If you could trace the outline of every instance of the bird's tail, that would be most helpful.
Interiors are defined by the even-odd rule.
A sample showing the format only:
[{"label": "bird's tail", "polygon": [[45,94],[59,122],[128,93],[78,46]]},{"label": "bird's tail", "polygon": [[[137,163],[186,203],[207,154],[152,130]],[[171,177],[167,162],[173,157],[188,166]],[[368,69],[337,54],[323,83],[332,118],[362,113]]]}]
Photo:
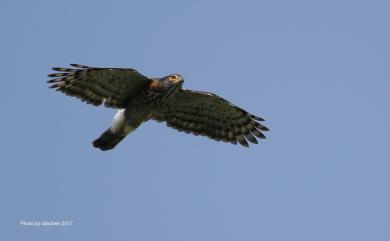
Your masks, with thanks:
[{"label": "bird's tail", "polygon": [[114,148],[118,143],[124,139],[126,135],[122,135],[114,134],[109,127],[105,132],[100,135],[100,137],[93,141],[93,146],[102,150],[103,151],[109,150]]}]

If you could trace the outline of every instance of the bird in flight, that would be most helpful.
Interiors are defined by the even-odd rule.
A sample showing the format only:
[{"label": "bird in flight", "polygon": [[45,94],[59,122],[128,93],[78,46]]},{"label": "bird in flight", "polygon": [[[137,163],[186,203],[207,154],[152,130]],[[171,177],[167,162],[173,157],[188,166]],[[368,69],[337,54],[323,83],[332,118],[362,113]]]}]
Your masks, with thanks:
[{"label": "bird in flight", "polygon": [[260,123],[265,120],[249,113],[226,100],[212,93],[200,91],[187,90],[182,88],[184,80],[180,74],[173,74],[160,78],[149,78],[130,68],[104,68],[92,67],[76,64],[71,64],[72,68],[65,68],[55,67],[51,69],[58,72],[47,75],[54,78],[48,81],[54,89],[96,106],[103,104],[107,107],[119,109],[115,115],[109,128],[93,141],[93,146],[104,151],[112,149],[130,133],[140,126],[144,121],[155,120],[159,122],[166,122],[167,126],[171,127],[183,132],[206,136],[217,141],[229,142],[233,144],[239,144],[248,147],[248,141],[257,145],[257,138],[266,139],[262,132],[270,130]]}]

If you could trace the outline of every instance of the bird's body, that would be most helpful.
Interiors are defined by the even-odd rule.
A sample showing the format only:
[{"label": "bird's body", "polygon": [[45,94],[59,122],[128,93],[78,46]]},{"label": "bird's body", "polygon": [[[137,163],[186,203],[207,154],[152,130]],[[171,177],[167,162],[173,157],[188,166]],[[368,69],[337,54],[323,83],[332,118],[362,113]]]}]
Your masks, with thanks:
[{"label": "bird's body", "polygon": [[161,122],[167,121],[167,125],[179,130],[197,135],[204,135],[216,140],[220,140],[234,144],[239,143],[248,147],[247,139],[253,143],[257,143],[255,136],[259,138],[266,138],[261,132],[269,129],[259,123],[263,119],[253,115],[223,99],[211,93],[194,91],[182,89],[183,79],[181,75],[174,74],[161,78],[147,78],[133,69],[117,68],[93,68],[86,66],[72,64],[73,68],[52,68],[61,72],[48,75],[55,78],[47,82],[54,84],[50,87],[69,95],[74,96],[93,105],[99,105],[103,103],[107,107],[119,108],[110,127],[98,138],[93,142],[94,146],[102,150],[108,150],[114,148],[119,142],[143,123],[151,119]]}]

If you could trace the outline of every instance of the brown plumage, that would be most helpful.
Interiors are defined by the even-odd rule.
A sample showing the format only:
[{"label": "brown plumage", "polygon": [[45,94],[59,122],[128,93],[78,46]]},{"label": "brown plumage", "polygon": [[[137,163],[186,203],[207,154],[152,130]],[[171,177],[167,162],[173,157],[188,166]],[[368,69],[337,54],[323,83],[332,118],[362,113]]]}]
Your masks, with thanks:
[{"label": "brown plumage", "polygon": [[114,118],[112,125],[94,142],[94,146],[103,150],[108,150],[113,148],[128,134],[144,122],[151,119],[161,122],[166,122],[168,126],[187,133],[206,136],[214,140],[249,146],[248,141],[255,144],[259,143],[257,138],[265,139],[263,132],[269,129],[260,123],[264,120],[234,105],[228,101],[212,93],[181,89],[184,80],[181,75],[174,74],[161,78],[148,78],[131,68],[98,68],[72,64],[73,68],[54,68],[52,69],[61,72],[48,75],[55,78],[47,82],[53,85],[49,86],[68,95],[74,96],[93,105],[105,104],[105,106],[120,109]]},{"label": "brown plumage", "polygon": [[154,119],[161,121],[166,121],[167,125],[180,131],[197,135],[202,135],[218,141],[230,142],[233,144],[239,143],[245,146],[249,146],[247,140],[255,144],[258,143],[255,136],[264,140],[266,137],[260,132],[269,130],[257,121],[264,121],[263,119],[251,114],[220,97],[212,93],[183,90],[181,93],[169,107],[154,116]]}]

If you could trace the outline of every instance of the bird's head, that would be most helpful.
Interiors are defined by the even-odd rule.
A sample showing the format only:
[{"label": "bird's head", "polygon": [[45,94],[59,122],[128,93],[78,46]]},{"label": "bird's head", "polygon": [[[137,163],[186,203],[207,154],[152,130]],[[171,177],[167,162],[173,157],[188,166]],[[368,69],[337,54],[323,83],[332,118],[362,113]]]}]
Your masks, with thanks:
[{"label": "bird's head", "polygon": [[185,80],[184,79],[180,74],[171,74],[167,76],[160,79],[162,85],[168,88],[173,85],[181,83]]},{"label": "bird's head", "polygon": [[154,91],[161,92],[168,90],[171,86],[183,85],[184,79],[181,75],[177,74],[171,74],[162,78],[152,78],[151,80],[150,89]]}]

